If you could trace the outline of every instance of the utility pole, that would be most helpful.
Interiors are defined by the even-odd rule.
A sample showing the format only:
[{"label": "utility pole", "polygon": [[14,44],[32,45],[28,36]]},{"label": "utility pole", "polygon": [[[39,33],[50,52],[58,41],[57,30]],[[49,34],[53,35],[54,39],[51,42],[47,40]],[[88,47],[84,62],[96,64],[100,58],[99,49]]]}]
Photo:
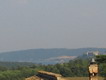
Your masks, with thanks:
[{"label": "utility pole", "polygon": [[93,57],[92,59],[89,66],[89,80],[98,80],[98,65]]}]

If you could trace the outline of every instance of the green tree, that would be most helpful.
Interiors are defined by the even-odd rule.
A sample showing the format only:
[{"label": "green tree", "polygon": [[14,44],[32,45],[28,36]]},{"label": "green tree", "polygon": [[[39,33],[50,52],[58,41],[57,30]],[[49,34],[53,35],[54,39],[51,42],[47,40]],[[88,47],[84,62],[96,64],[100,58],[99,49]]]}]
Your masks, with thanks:
[{"label": "green tree", "polygon": [[[99,67],[100,75],[106,77],[106,55],[98,55],[100,56],[96,56],[96,61],[98,62],[100,69]],[[106,80],[106,78],[104,79]]]},{"label": "green tree", "polygon": [[96,61],[99,63],[106,63],[106,55],[98,55],[100,56],[96,56]]}]

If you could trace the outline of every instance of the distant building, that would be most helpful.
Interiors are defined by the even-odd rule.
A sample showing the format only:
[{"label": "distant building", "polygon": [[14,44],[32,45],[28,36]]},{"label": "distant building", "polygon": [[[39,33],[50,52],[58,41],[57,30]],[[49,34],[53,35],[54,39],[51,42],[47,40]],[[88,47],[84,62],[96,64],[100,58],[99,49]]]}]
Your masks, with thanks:
[{"label": "distant building", "polygon": [[89,51],[88,53],[87,51],[87,56],[95,56],[99,55],[100,52],[98,51]]}]

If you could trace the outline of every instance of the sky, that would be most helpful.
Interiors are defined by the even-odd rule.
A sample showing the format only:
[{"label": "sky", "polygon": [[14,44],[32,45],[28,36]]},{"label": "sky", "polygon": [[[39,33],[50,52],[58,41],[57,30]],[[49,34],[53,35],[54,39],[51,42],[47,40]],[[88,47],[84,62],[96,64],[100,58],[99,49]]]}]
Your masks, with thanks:
[{"label": "sky", "polygon": [[0,0],[0,52],[9,51],[22,50],[29,49],[48,48],[67,48],[71,49],[76,48],[85,48],[89,47],[106,48],[106,0]]}]

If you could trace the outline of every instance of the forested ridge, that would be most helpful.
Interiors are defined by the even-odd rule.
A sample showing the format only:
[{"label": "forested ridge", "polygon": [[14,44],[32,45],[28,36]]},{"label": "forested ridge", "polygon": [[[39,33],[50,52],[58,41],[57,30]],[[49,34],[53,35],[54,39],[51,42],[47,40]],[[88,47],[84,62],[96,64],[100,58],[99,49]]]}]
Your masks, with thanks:
[{"label": "forested ridge", "polygon": [[[32,49],[24,50],[16,51],[8,52],[4,52],[0,53],[0,61],[1,61],[5,62],[3,61],[16,62],[31,62],[35,63],[50,64],[57,64],[55,63],[60,62],[62,61],[58,58],[56,57],[67,56],[76,56],[76,57],[84,54],[88,52],[89,51],[98,51],[102,53],[105,53],[106,52],[106,48],[84,48],[72,49],[58,48],[53,48],[51,49]],[[70,60],[71,58],[68,60],[67,61],[67,57],[66,60],[62,59],[63,60],[66,62]]]},{"label": "forested ridge", "polygon": [[[75,60],[70,60],[69,62],[61,64],[49,65],[43,65],[41,64],[37,65],[33,64],[29,66],[18,66],[14,68],[14,67],[9,68],[7,67],[0,66],[0,80],[8,80],[6,79],[11,80],[24,80],[26,78],[37,74],[37,71],[42,70],[48,71],[61,74],[65,77],[74,77],[78,76],[81,77],[88,76],[88,72],[89,60],[87,59],[77,59]],[[106,64],[100,64],[100,70],[101,70],[99,75],[102,76],[106,76],[106,69],[103,67],[106,67]]]}]

